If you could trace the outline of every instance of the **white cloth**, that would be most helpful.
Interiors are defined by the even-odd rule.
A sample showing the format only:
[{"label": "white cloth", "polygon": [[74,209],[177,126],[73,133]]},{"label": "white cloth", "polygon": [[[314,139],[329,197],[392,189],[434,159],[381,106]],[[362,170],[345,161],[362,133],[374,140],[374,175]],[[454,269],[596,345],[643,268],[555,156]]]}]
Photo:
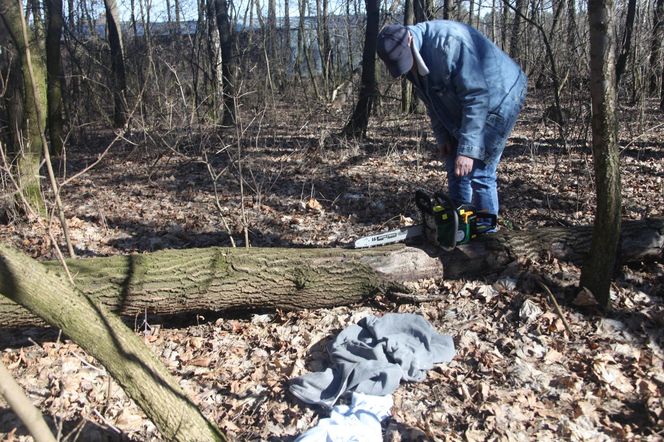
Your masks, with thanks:
[{"label": "white cloth", "polygon": [[297,438],[295,442],[382,442],[381,422],[389,416],[393,403],[392,395],[380,396],[369,395],[361,393],[353,392],[350,406],[342,405],[335,406],[331,411],[329,418],[321,419],[317,425],[307,431]]},{"label": "white cloth", "polygon": [[411,47],[415,65],[416,63],[418,74],[421,76],[427,76],[430,72],[419,52],[415,45],[412,43]]}]

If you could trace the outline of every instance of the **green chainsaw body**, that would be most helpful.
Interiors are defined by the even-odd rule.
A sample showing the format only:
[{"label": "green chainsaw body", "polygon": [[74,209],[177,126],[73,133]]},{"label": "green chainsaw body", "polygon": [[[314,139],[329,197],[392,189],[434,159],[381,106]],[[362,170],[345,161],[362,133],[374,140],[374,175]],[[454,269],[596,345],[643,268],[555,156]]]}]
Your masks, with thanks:
[{"label": "green chainsaw body", "polygon": [[447,195],[440,193],[431,195],[419,189],[416,193],[416,203],[421,215],[425,234],[429,242],[433,244],[448,250],[454,249],[458,245],[467,243],[478,235],[485,233],[496,228],[497,220],[496,215],[476,211],[472,206],[455,204]]}]

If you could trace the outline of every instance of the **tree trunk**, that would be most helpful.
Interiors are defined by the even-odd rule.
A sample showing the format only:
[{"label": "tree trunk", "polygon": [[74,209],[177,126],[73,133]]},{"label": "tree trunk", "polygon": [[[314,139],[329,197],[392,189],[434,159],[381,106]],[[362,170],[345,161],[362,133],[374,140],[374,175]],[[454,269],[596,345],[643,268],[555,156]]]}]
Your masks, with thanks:
[{"label": "tree trunk", "polygon": [[267,30],[263,33],[268,37],[264,39],[264,43],[269,57],[269,61],[272,62],[277,59],[276,54],[277,21],[276,8],[276,0],[268,0],[267,26]]},{"label": "tree trunk", "polygon": [[[508,0],[503,0],[504,5],[514,11],[515,15],[519,17],[534,26],[540,34],[545,48],[545,52],[550,65],[555,109],[557,121],[563,122],[561,105],[560,92],[561,89],[559,77],[556,66],[555,54],[544,29],[539,23],[535,21],[535,17],[529,18],[525,15],[520,10],[513,7]],[[550,35],[555,30],[557,21],[562,11],[562,3],[556,9],[554,16]],[[559,123],[558,127],[561,139],[564,139],[563,124]]]},{"label": "tree trunk", "polygon": [[[664,37],[664,0],[657,0],[653,13],[653,23],[652,40],[649,59],[650,69],[649,92],[654,96],[657,92],[657,85],[658,65],[660,62],[660,57],[662,44],[662,40]],[[662,89],[664,92],[664,76],[662,80]],[[664,93],[662,97],[663,108],[664,110]],[[661,72],[664,75],[664,71]]]},{"label": "tree trunk", "polygon": [[636,0],[628,0],[627,13],[624,32],[620,51],[616,65],[615,81],[617,86],[619,85],[621,77],[625,69],[631,48],[631,43],[635,17],[636,15]]},{"label": "tree trunk", "polygon": [[348,71],[353,72],[355,68],[354,58],[353,55],[354,51],[353,36],[354,25],[351,23],[352,17],[351,15],[350,0],[346,1],[346,30],[347,48],[346,48],[348,59]]},{"label": "tree trunk", "polygon": [[[412,83],[405,78],[401,78],[401,108],[402,112],[407,113],[414,110],[414,100]],[[414,24],[414,15],[413,2],[418,0],[405,0],[404,7],[404,25],[408,26]],[[449,0],[446,1],[449,3]]]},{"label": "tree trunk", "polygon": [[509,53],[510,57],[517,61],[521,61],[521,29],[522,17],[524,14],[527,4],[526,0],[516,0],[514,22],[513,20],[511,35]]},{"label": "tree trunk", "polygon": [[426,21],[433,20],[435,17],[434,7],[433,0],[413,0],[413,5],[416,23],[420,23]]},{"label": "tree trunk", "polygon": [[130,23],[133,33],[133,38],[134,42],[138,42],[137,22],[135,14],[135,0],[130,0]]},{"label": "tree trunk", "polygon": [[327,16],[328,4],[328,0],[316,0],[316,31],[323,83],[324,95],[326,99],[328,99],[332,83],[330,68],[331,68],[331,47],[328,18]]},{"label": "tree trunk", "polygon": [[[20,1],[1,1],[0,6],[0,16],[8,32],[10,39],[18,54],[19,71],[13,79],[16,86],[12,88],[12,110],[9,115],[11,123],[12,143],[10,150],[14,158],[16,177],[26,202],[35,210],[42,214],[46,213],[45,204],[41,193],[40,174],[40,164],[44,147],[42,141],[41,131],[46,127],[46,76],[43,49],[35,35],[28,29],[30,49],[26,47],[22,31]],[[32,62],[33,79],[28,68],[28,51]],[[38,111],[37,106],[41,106],[42,112]]]},{"label": "tree trunk", "polygon": [[178,37],[181,33],[181,26],[180,9],[180,5],[179,0],[174,0],[175,23],[175,27],[176,31],[175,32]]},{"label": "tree trunk", "polygon": [[[577,33],[576,16],[576,0],[567,0],[567,25],[566,29],[567,33],[566,39],[568,54],[569,58],[570,57],[577,52],[575,48],[580,45],[576,37]],[[573,61],[573,58],[569,59]]]},{"label": "tree trunk", "polygon": [[141,23],[143,28],[145,44],[146,44],[146,51],[150,59],[153,53],[152,48],[151,27],[151,18],[152,2],[147,0],[138,0],[141,18]]},{"label": "tree trunk", "polygon": [[216,21],[220,37],[222,65],[221,68],[222,76],[223,100],[223,114],[222,125],[227,126],[232,126],[235,124],[236,112],[235,106],[236,94],[233,72],[233,47],[231,23],[229,12],[230,7],[229,0],[214,0],[216,3]]},{"label": "tree trunk", "polygon": [[[577,37],[578,33],[577,27],[576,10],[576,0],[566,0],[566,24],[565,29],[567,34],[564,38],[565,44],[565,53],[566,57],[570,62],[566,63],[566,75],[573,79],[579,79],[582,75],[582,68],[576,63],[570,61],[587,58],[579,48],[585,46],[585,42],[580,41],[581,39]],[[569,94],[578,94],[578,82],[574,81],[569,83]],[[576,92],[571,89],[577,89]]]},{"label": "tree trunk", "polygon": [[[442,10],[442,18],[446,20],[450,20],[451,0],[443,0]],[[495,17],[495,11],[493,14],[494,14]],[[411,0],[411,2],[412,4],[412,0]]]},{"label": "tree trunk", "polygon": [[225,440],[225,436],[203,416],[195,404],[190,400],[179,386],[177,381],[159,360],[134,332],[124,325],[119,317],[86,298],[57,272],[48,272],[44,266],[23,254],[0,244],[0,292],[42,318],[49,324],[60,329],[70,338],[101,363],[158,428],[165,440],[194,441],[210,441]]},{"label": "tree trunk", "polygon": [[[76,275],[76,285],[90,300],[123,316],[131,317],[146,312],[159,315],[240,309],[286,309],[323,308],[353,303],[373,296],[379,291],[402,290],[400,282],[435,277],[455,278],[484,275],[501,271],[518,258],[537,259],[548,256],[580,265],[590,248],[592,226],[569,228],[553,227],[517,232],[501,232],[479,238],[451,252],[438,252],[399,245],[357,250],[343,249],[221,248],[166,250],[149,254],[68,260],[71,274]],[[664,218],[625,222],[618,258],[620,262],[636,262],[649,258],[661,258],[664,247]],[[38,320],[13,302],[0,298],[0,324],[4,327],[21,327],[39,324]],[[61,263],[55,261],[42,263],[49,273],[61,273]]]},{"label": "tree trunk", "polygon": [[335,86],[335,73],[333,69],[334,63],[334,55],[332,50],[332,46],[330,33],[329,14],[329,0],[322,0],[323,10],[323,54],[322,61],[326,67],[324,70],[327,89],[326,94]]},{"label": "tree trunk", "polygon": [[284,0],[284,6],[283,31],[284,33],[281,53],[283,54],[283,58],[285,74],[286,78],[288,78],[289,72],[288,72],[291,62],[292,58],[291,43],[291,28],[290,21],[289,0]]},{"label": "tree trunk", "polygon": [[663,66],[661,74],[662,80],[661,84],[660,101],[660,110],[664,112],[664,68]]},{"label": "tree trunk", "polygon": [[294,68],[299,77],[301,74],[301,66],[305,49],[304,39],[305,25],[306,4],[305,0],[298,0],[298,23],[297,40],[297,44],[295,62]]},{"label": "tree trunk", "polygon": [[207,48],[210,86],[211,90],[212,116],[215,120],[222,120],[224,112],[223,97],[223,80],[221,46],[219,32],[219,28],[217,24],[216,0],[205,0],[205,9],[207,20]]},{"label": "tree trunk", "polygon": [[61,39],[63,23],[63,19],[62,0],[46,0],[48,27],[46,38],[46,54],[47,72],[48,80],[47,84],[48,126],[52,152],[58,155],[62,154],[64,141],[63,116],[62,85],[61,69],[62,71],[61,54]]},{"label": "tree trunk", "polygon": [[620,235],[621,192],[618,143],[617,136],[615,77],[615,58],[614,7],[613,0],[589,0],[590,52],[591,83],[590,87],[592,103],[592,144],[597,200],[593,233],[593,239],[590,254],[582,269],[581,286],[591,291],[602,306],[608,307],[610,302],[609,292]]},{"label": "tree trunk", "polygon": [[106,15],[106,23],[111,54],[113,77],[113,87],[112,87],[114,102],[114,123],[115,127],[119,128],[125,125],[127,117],[126,100],[127,85],[126,81],[124,48],[123,46],[119,12],[116,0],[104,0]]},{"label": "tree trunk", "polygon": [[496,35],[497,37],[496,28],[497,24],[496,17],[498,11],[497,10],[496,4],[497,0],[492,0],[491,15],[491,40],[495,43],[497,43],[497,40]]},{"label": "tree trunk", "polygon": [[321,96],[311,64],[310,52],[307,43],[311,41],[309,34],[305,25],[306,14],[308,6],[308,0],[298,0],[299,15],[298,38],[298,45],[296,61],[296,68],[299,76],[301,77],[302,71],[302,62],[306,66],[312,86],[317,99],[321,99]]},{"label": "tree trunk", "polygon": [[352,115],[341,133],[347,137],[360,138],[365,136],[368,126],[369,118],[376,95],[377,86],[376,75],[376,57],[377,39],[379,28],[379,0],[365,0],[367,16],[367,22],[362,62],[362,71],[361,82],[358,101]]},{"label": "tree trunk", "polygon": [[507,53],[506,44],[508,32],[507,30],[508,26],[508,15],[509,11],[508,10],[507,3],[503,0],[500,3],[501,18],[500,29],[501,27],[500,40],[500,48]]}]

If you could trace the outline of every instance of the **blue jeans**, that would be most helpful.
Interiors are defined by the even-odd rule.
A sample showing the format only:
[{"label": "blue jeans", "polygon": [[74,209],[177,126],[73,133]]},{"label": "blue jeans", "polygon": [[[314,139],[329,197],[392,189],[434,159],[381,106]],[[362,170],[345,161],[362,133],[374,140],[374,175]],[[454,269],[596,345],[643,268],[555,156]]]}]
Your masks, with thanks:
[{"label": "blue jeans", "polygon": [[448,155],[446,162],[448,181],[448,192],[451,199],[460,204],[469,204],[474,206],[478,210],[482,210],[494,214],[498,214],[499,210],[499,204],[497,188],[497,178],[496,171],[498,163],[492,163],[488,164],[480,160],[474,160],[473,168],[470,174],[462,177],[456,176],[454,171],[456,155]]},{"label": "blue jeans", "polygon": [[508,138],[515,124],[524,101],[527,87],[525,81],[520,91],[507,97],[499,113],[495,112],[489,112],[485,126],[485,145],[486,155],[484,161],[475,159],[471,173],[463,177],[456,176],[454,171],[456,158],[456,151],[446,157],[446,164],[449,196],[456,202],[462,204],[472,204],[476,209],[497,215],[499,211],[499,203],[497,187],[497,168]]}]

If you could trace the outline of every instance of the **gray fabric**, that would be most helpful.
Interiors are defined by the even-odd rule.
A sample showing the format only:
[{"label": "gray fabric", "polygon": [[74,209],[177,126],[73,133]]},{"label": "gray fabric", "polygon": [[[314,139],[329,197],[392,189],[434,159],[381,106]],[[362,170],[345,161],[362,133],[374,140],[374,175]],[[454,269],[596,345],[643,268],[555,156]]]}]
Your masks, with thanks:
[{"label": "gray fabric", "polygon": [[306,374],[293,379],[290,386],[290,392],[304,402],[332,407],[341,395],[347,391],[351,391],[380,396],[390,394],[397,388],[401,380],[412,381],[420,381],[425,378],[427,370],[432,368],[436,363],[449,362],[455,354],[454,344],[451,336],[439,334],[422,316],[414,314],[387,314],[381,317],[369,316],[343,330],[328,346],[331,366],[324,371]]}]

